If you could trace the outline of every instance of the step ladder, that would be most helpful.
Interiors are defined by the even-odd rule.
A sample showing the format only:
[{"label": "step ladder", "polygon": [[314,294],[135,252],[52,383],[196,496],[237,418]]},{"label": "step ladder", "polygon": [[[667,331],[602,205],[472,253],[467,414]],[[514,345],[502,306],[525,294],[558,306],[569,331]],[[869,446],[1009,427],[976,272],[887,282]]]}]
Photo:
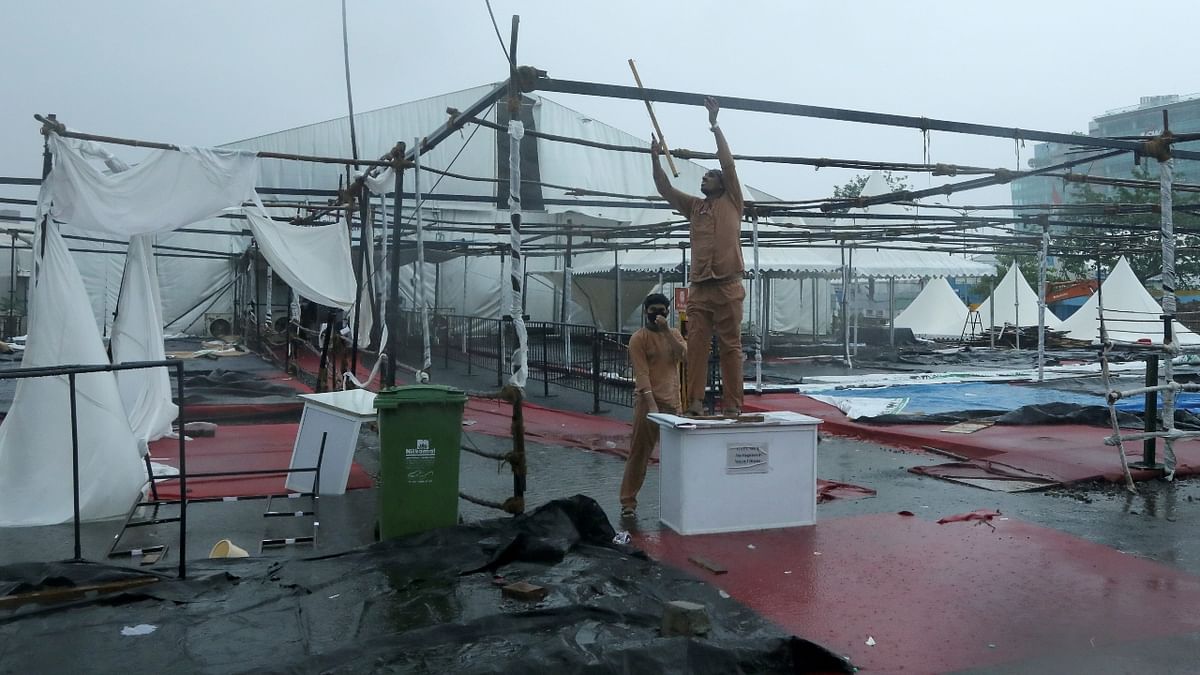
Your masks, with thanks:
[{"label": "step ladder", "polygon": [[969,310],[965,320],[960,339],[964,339],[972,338],[983,333],[983,329],[981,317],[978,310],[979,305],[974,304],[969,306]]}]

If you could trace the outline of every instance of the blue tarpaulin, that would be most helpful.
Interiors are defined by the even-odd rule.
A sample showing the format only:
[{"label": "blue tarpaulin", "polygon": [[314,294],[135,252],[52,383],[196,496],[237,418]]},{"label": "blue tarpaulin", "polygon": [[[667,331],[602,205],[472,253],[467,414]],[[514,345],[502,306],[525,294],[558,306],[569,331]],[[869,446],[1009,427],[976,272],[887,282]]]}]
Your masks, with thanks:
[{"label": "blue tarpaulin", "polygon": [[[1011,411],[1025,406],[1059,402],[1081,405],[1105,405],[1103,395],[1060,390],[1041,386],[1036,387],[1007,383],[948,383],[944,384],[919,384],[864,388],[850,388],[819,392],[823,395],[838,397],[894,399],[908,399],[901,411],[906,414],[928,414],[975,410]],[[1179,393],[1176,398],[1176,408],[1200,413],[1200,393]],[[1142,413],[1144,403],[1142,395],[1119,401],[1116,408],[1125,412]]]}]

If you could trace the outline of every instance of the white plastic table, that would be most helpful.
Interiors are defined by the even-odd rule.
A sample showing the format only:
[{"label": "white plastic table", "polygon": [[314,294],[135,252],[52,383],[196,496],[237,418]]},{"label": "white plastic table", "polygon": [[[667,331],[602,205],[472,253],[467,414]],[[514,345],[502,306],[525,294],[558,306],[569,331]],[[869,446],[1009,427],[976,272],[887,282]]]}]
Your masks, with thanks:
[{"label": "white plastic table", "polygon": [[[343,391],[299,395],[305,402],[299,431],[294,445],[290,468],[316,467],[318,460],[322,435],[328,433],[321,467],[319,493],[323,495],[344,495],[362,422],[377,419],[373,405],[375,394],[366,390],[354,389]],[[315,476],[313,472],[290,473],[285,485],[287,489],[299,492],[312,492]]]}]

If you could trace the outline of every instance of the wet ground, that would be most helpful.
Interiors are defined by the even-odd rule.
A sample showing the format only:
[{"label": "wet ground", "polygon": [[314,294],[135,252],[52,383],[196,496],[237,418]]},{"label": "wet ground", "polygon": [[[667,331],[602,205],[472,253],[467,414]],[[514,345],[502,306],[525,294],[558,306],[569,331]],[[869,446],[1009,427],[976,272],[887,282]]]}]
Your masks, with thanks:
[{"label": "wet ground", "polygon": [[[1093,483],[1022,493],[994,492],[908,473],[910,466],[943,463],[945,457],[897,450],[864,441],[822,436],[818,451],[818,477],[875,489],[876,497],[820,504],[816,531],[823,522],[843,524],[826,529],[851,531],[856,518],[880,517],[906,510],[923,522],[980,509],[996,509],[1007,519],[1046,528],[1065,535],[1056,546],[1087,553],[1086,545],[1098,545],[1126,556],[1131,566],[1154,562],[1188,579],[1200,579],[1200,538],[1195,536],[1200,508],[1200,480],[1142,482],[1134,495],[1115,484]],[[530,443],[527,503],[529,509],[559,497],[581,494],[597,499],[616,527],[647,535],[659,529],[657,506],[658,468],[651,465],[640,498],[641,506],[635,519],[620,519],[617,496],[624,461],[609,454]],[[1086,649],[1074,644],[1053,650],[1047,649],[976,672],[1194,672],[1194,661],[1186,659],[1200,648],[1200,626],[1182,626],[1169,635]],[[193,504],[188,513],[188,558],[204,557],[212,543],[226,537],[255,554],[260,538],[304,535],[307,525],[261,518],[266,504],[257,500]],[[354,490],[341,497],[322,497],[318,554],[345,550],[373,542],[377,490]],[[0,563],[70,558],[73,530],[68,526],[0,530]],[[460,478],[462,491],[499,502],[513,493],[510,469],[495,461],[463,453]],[[591,413],[592,395],[551,386],[551,397],[544,397],[542,383],[531,381],[527,391],[530,402],[557,408]],[[178,562],[177,527],[167,524],[130,535],[121,543],[132,546],[166,543],[172,550],[155,568],[170,572]],[[103,560],[120,522],[86,523],[81,530],[84,558]],[[1057,611],[1063,598],[1026,598],[1018,605],[976,609],[982,615],[993,612],[1037,623],[1041,612]],[[448,369],[434,370],[434,381],[474,391],[495,390],[494,374],[470,377],[453,362]],[[856,639],[858,654],[846,652],[858,661],[868,660],[879,672],[926,672],[919,657],[889,662]],[[364,429],[355,459],[373,476],[378,472],[379,441],[372,429]],[[789,362],[767,366],[772,376],[782,379],[807,374],[831,374],[838,366]],[[996,560],[1016,577],[1038,578],[1047,560]],[[472,432],[466,428],[467,441],[489,452],[509,450],[510,440]],[[466,523],[497,516],[495,511],[463,501],[459,512]],[[881,607],[880,625],[907,621],[904,608]],[[944,569],[920,569],[930,586],[912,592],[931,592]],[[1127,579],[1115,575],[1112,585],[1147,583],[1143,567]],[[312,555],[311,546],[268,551],[271,556]],[[923,553],[915,540],[904,564],[920,567]],[[631,410],[607,405],[605,415],[628,421]],[[753,602],[771,602],[755,596],[740,597],[736,587],[729,586],[730,594],[763,612]],[[847,587],[845,593],[861,598],[872,589]],[[978,536],[979,526],[960,524],[972,536]],[[223,426],[217,434],[236,434],[235,426]],[[1110,621],[1122,621],[1119,607]],[[938,643],[929,635],[931,650]],[[683,571],[703,576],[694,568]]]}]

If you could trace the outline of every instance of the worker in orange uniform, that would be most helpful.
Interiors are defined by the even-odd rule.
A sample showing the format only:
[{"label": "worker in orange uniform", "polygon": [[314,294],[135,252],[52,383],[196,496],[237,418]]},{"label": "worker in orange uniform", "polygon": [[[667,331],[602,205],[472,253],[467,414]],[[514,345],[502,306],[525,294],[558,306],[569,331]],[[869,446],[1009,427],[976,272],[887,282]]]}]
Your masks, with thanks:
[{"label": "worker in orange uniform", "polygon": [[653,293],[644,300],[645,326],[636,331],[629,341],[628,350],[635,383],[633,428],[630,447],[620,491],[620,499],[623,518],[636,515],[637,495],[643,484],[650,457],[659,439],[659,426],[647,418],[647,414],[660,412],[678,414],[680,406],[679,366],[686,354],[685,341],[681,334],[668,324],[669,300],[663,294]]},{"label": "worker in orange uniform", "polygon": [[661,196],[689,220],[692,257],[689,292],[686,310],[688,319],[687,392],[688,405],[685,415],[702,415],[707,382],[707,367],[712,333],[716,332],[723,385],[722,412],[726,415],[740,415],[743,401],[743,355],[741,343],[741,328],[745,290],[741,283],[744,271],[740,234],[744,201],[730,149],[717,121],[719,104],[713,97],[705,98],[711,129],[715,136],[720,170],[710,170],[704,174],[700,186],[703,198],[689,195],[673,187],[661,165],[662,145],[652,138],[651,148],[654,182]]}]

